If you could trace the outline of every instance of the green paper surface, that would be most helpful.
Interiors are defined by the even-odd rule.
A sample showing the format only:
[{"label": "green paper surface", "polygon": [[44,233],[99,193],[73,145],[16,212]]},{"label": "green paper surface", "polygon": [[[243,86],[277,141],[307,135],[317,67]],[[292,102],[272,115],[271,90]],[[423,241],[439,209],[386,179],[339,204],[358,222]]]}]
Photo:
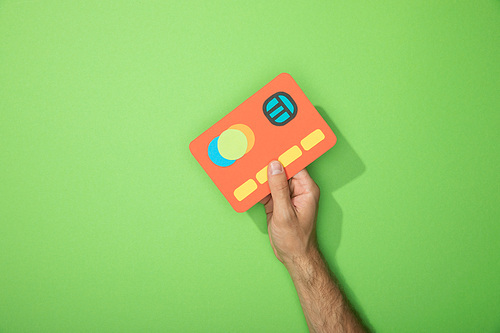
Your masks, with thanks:
[{"label": "green paper surface", "polygon": [[321,249],[365,323],[378,332],[496,332],[500,329],[500,171],[500,1],[375,2],[295,1],[18,1],[0,0],[0,332],[307,332],[307,326],[291,279],[270,248],[263,209],[259,204],[246,213],[236,214],[187,149],[188,143],[280,73],[290,73],[338,136],[338,144],[308,168],[322,191],[317,229]]}]

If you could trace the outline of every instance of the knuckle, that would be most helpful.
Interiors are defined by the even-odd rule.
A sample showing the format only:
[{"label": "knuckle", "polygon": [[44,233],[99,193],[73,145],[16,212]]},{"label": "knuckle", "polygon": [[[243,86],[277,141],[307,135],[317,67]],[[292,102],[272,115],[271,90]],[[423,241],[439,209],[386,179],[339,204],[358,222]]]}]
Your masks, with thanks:
[{"label": "knuckle", "polygon": [[276,190],[282,192],[287,191],[289,188],[288,182],[282,182],[278,183],[275,187]]},{"label": "knuckle", "polygon": [[273,189],[277,192],[284,192],[289,190],[289,185],[287,181],[279,181],[281,182],[276,182],[273,184],[272,185]]}]

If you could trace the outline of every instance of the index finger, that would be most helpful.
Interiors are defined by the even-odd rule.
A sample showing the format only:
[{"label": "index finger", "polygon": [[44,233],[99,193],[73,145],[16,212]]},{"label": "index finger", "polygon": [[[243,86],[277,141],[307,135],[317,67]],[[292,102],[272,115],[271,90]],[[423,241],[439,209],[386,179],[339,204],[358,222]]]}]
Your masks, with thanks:
[{"label": "index finger", "polygon": [[304,181],[308,182],[313,181],[308,172],[305,168],[304,168],[292,177],[294,179],[299,181],[300,182]]}]

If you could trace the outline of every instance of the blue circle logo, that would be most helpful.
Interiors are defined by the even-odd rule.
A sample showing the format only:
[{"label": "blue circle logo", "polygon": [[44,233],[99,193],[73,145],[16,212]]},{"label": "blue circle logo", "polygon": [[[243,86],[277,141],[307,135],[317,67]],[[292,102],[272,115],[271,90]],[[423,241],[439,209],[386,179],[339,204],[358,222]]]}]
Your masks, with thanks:
[{"label": "blue circle logo", "polygon": [[264,102],[263,107],[263,111],[267,119],[274,125],[278,126],[282,126],[286,124],[292,120],[296,116],[297,112],[297,106],[295,102],[290,95],[284,92],[277,92],[271,96]]}]

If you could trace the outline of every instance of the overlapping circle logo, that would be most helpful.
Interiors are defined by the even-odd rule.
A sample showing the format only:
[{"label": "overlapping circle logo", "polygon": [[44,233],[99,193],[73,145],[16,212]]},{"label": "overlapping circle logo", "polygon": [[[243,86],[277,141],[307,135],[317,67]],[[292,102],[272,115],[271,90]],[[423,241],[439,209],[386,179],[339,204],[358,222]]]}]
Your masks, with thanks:
[{"label": "overlapping circle logo", "polygon": [[225,167],[232,165],[234,162],[242,157],[251,150],[255,142],[255,136],[252,130],[247,125],[241,124],[236,124],[231,126],[210,142],[208,148],[208,155],[211,161],[218,166]]}]

